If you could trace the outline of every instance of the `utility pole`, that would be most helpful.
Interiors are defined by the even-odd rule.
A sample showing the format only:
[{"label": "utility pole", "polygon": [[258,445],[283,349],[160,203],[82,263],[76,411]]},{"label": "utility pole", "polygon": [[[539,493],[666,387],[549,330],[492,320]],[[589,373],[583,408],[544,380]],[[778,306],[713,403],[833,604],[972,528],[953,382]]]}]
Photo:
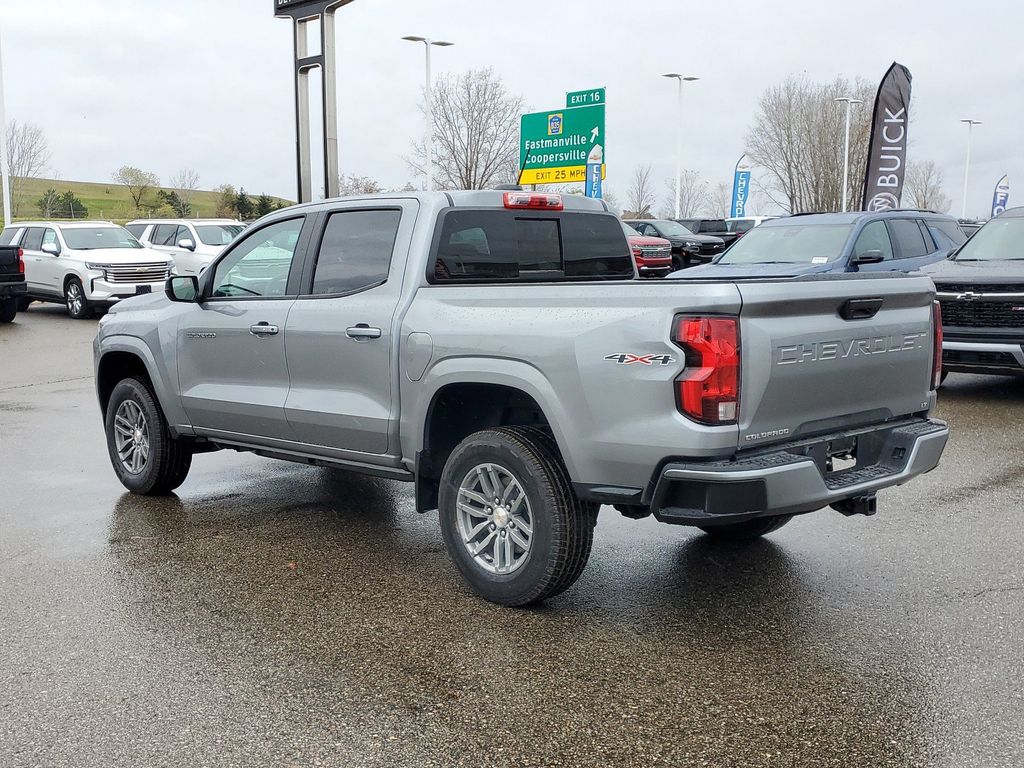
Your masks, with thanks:
[{"label": "utility pole", "polygon": [[844,163],[843,168],[842,211],[847,213],[848,207],[848,187],[849,165],[850,126],[851,112],[851,106],[854,104],[860,104],[864,101],[850,97],[839,97],[834,99],[834,102],[845,102],[846,106],[845,115]]},{"label": "utility pole", "polygon": [[981,121],[970,119],[961,119],[960,122],[966,123],[968,128],[964,177],[961,218],[966,218],[968,190],[971,150],[971,142],[973,126],[981,124]]},{"label": "utility pole", "polygon": [[677,73],[666,73],[663,77],[677,80],[678,84],[677,95],[676,146],[675,201],[675,219],[681,218],[681,185],[682,163],[682,142],[683,108],[683,82],[692,82],[700,79],[694,76],[687,76]]},{"label": "utility pole", "polygon": [[421,42],[425,45],[426,57],[425,98],[426,110],[425,150],[426,156],[425,179],[425,190],[430,192],[433,188],[434,163],[433,152],[432,83],[431,50],[433,46],[442,47],[450,47],[455,44],[444,41],[436,41],[432,39],[418,36],[406,36],[401,39],[413,42]]},{"label": "utility pole", "polygon": [[12,210],[10,172],[8,159],[7,128],[5,108],[2,43],[2,33],[0,33],[0,177],[2,177],[2,187],[0,191],[3,197],[3,222],[5,228],[12,223]]}]

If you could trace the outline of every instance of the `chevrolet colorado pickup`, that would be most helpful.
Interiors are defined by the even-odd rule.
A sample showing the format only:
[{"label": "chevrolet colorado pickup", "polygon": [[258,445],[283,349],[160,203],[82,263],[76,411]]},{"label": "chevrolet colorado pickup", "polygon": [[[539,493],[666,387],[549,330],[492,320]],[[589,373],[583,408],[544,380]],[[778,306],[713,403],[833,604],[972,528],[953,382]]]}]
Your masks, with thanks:
[{"label": "chevrolet colorado pickup", "polygon": [[8,323],[13,321],[17,314],[20,304],[24,299],[26,292],[24,263],[21,249],[15,246],[5,245],[0,245],[0,323]]},{"label": "chevrolet colorado pickup", "polygon": [[610,504],[627,516],[695,526],[724,539],[752,538],[779,528],[793,516],[830,506],[846,514],[875,512],[875,493],[935,468],[948,437],[947,425],[927,417],[934,403],[939,361],[933,285],[927,277],[854,275],[691,283],[638,280],[622,226],[601,201],[524,192],[465,191],[386,195],[325,201],[276,212],[249,227],[202,275],[171,276],[165,291],[120,301],[101,319],[95,343],[95,378],[113,470],[129,491],[164,495],[183,483],[196,453],[229,449],[414,482],[417,511],[438,510],[442,537],[452,560],[471,587],[487,599],[507,605],[527,605],[564,591],[578,578],[589,556],[598,509]]}]

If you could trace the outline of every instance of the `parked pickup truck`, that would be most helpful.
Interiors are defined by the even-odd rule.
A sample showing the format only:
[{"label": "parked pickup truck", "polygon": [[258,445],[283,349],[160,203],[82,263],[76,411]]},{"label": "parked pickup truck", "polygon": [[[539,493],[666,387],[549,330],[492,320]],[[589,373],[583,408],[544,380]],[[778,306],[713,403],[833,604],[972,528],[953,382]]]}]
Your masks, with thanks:
[{"label": "parked pickup truck", "polygon": [[26,292],[24,263],[21,249],[15,246],[5,245],[0,245],[0,323],[9,323],[13,321],[17,314],[20,304],[24,299]]},{"label": "parked pickup truck", "polygon": [[166,494],[184,482],[194,454],[226,448],[315,465],[337,467],[415,483],[415,506],[421,512],[438,509],[443,540],[458,570],[482,597],[508,605],[526,605],[562,592],[578,578],[588,558],[599,506],[611,504],[628,517],[691,525],[723,539],[746,539],[778,529],[793,516],[830,506],[846,514],[875,512],[875,493],[935,468],[948,437],[946,424],[930,419],[940,362],[932,281],[922,276],[854,275],[691,283],[638,280],[623,228],[601,201],[524,192],[466,191],[371,196],[319,202],[278,211],[252,225],[201,275],[171,276],[165,292],[120,301],[101,319],[95,345],[96,384],[114,471],[127,489],[140,494]]}]

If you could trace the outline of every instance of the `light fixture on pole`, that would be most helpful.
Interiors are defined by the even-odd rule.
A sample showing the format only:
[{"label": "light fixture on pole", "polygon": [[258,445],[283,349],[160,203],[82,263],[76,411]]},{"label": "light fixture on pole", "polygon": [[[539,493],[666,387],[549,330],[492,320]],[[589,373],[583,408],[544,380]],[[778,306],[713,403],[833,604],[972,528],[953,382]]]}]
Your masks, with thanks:
[{"label": "light fixture on pole", "polygon": [[435,46],[440,47],[451,47],[453,43],[445,41],[436,41],[429,38],[417,36],[404,36],[403,40],[414,42],[421,42],[425,45],[426,55],[426,90],[425,95],[426,111],[425,152],[426,156],[425,173],[425,187],[428,192],[433,189],[433,135],[432,112],[432,84],[431,61],[431,48]]},{"label": "light fixture on pole", "polygon": [[846,106],[845,115],[845,128],[844,151],[843,174],[842,203],[842,212],[848,211],[848,185],[849,163],[850,124],[851,110],[851,106],[855,104],[860,104],[864,101],[850,97],[839,97],[834,99],[834,102],[845,102]]},{"label": "light fixture on pole", "polygon": [[971,146],[972,130],[974,125],[980,125],[981,121],[970,119],[961,119],[960,122],[967,124],[968,129],[963,190],[961,218],[966,218],[968,190],[971,150]]},{"label": "light fixture on pole", "polygon": [[678,81],[677,102],[676,169],[675,178],[675,219],[681,218],[681,186],[682,164],[682,136],[683,110],[682,106],[683,82],[692,82],[700,79],[694,76],[687,76],[677,73],[665,73],[663,77],[674,79]]}]

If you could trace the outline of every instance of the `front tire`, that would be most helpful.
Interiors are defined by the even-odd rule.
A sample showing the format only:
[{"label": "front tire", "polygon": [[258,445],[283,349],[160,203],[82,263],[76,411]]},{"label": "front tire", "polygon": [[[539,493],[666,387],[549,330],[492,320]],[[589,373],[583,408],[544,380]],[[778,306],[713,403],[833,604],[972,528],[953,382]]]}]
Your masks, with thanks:
[{"label": "front tire", "polygon": [[106,409],[105,423],[108,451],[113,468],[121,483],[132,493],[143,495],[166,495],[181,485],[187,477],[191,464],[192,452],[188,446],[172,438],[166,420],[148,386],[140,379],[128,378],[119,382],[114,389]]},{"label": "front tire", "polygon": [[18,300],[13,298],[7,298],[9,299],[0,300],[0,323],[11,323],[15,318],[18,311]]},{"label": "front tire", "polygon": [[84,289],[81,282],[78,278],[74,277],[67,281],[65,288],[65,303],[67,311],[70,317],[74,319],[86,319],[92,316],[92,311],[87,301]]},{"label": "front tire", "polygon": [[565,591],[579,578],[589,558],[597,509],[577,499],[553,440],[540,430],[523,427],[504,427],[475,432],[460,443],[448,458],[440,481],[439,514],[444,542],[451,559],[472,589],[489,601],[509,606],[523,606],[536,603]]},{"label": "front tire", "polygon": [[782,516],[763,517],[736,523],[714,526],[701,527],[702,532],[715,539],[725,541],[748,541],[758,538],[781,528],[791,520],[794,515],[780,515]]}]

